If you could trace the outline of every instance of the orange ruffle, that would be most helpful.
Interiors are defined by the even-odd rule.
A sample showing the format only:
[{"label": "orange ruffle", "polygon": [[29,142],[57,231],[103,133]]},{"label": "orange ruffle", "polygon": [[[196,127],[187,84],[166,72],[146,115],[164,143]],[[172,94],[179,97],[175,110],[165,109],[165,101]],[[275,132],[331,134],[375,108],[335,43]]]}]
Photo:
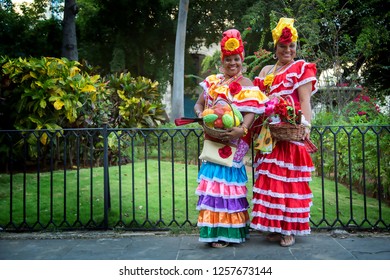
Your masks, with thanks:
[{"label": "orange ruffle", "polygon": [[207,210],[200,210],[198,218],[198,226],[204,226],[215,227],[219,226],[226,227],[242,227],[248,224],[249,220],[249,215],[247,211],[233,213],[215,212]]}]

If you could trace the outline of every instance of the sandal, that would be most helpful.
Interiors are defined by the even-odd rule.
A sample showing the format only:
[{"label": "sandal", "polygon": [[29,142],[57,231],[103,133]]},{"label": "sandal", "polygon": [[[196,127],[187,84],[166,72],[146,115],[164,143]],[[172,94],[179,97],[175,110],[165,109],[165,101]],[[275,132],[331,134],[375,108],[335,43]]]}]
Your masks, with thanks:
[{"label": "sandal", "polygon": [[228,246],[229,246],[229,242],[221,241],[217,241],[219,242],[213,242],[210,244],[212,248],[224,248]]},{"label": "sandal", "polygon": [[290,236],[282,235],[281,238],[280,242],[280,246],[285,247],[289,247],[295,244],[295,239],[294,235],[288,235]]},{"label": "sandal", "polygon": [[269,233],[266,237],[267,240],[271,242],[280,242],[282,238],[282,235],[281,234],[276,232],[271,232],[273,233]]}]

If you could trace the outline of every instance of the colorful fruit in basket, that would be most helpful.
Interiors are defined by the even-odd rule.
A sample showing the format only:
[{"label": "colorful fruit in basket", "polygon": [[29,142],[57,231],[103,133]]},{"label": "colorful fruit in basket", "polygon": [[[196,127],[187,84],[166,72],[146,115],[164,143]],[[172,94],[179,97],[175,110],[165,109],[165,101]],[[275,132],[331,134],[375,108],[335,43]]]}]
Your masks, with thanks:
[{"label": "colorful fruit in basket", "polygon": [[223,118],[222,117],[225,113],[227,111],[223,111],[225,110],[221,107],[217,108],[214,109],[214,114],[218,115],[219,118]]},{"label": "colorful fruit in basket", "polygon": [[240,122],[242,122],[243,121],[243,117],[240,111],[234,106],[232,106],[234,113],[234,115],[238,117],[239,121]]},{"label": "colorful fruit in basket", "polygon": [[210,108],[206,108],[202,113],[202,117],[206,116],[207,115],[215,113],[214,112],[214,110]]},{"label": "colorful fruit in basket", "polygon": [[226,129],[231,128],[235,126],[239,126],[242,121],[243,121],[243,117],[240,111],[233,105],[232,106],[226,103],[216,103],[212,108],[208,108],[204,110],[202,114],[204,123],[209,127],[214,128],[222,129]]},{"label": "colorful fruit in basket", "polygon": [[222,121],[225,128],[232,128],[234,125],[234,121],[233,116],[232,116],[228,113],[227,113],[222,116]]},{"label": "colorful fruit in basket", "polygon": [[215,120],[214,123],[214,128],[218,128],[220,129],[224,128],[224,126],[223,122],[221,118],[219,118]]},{"label": "colorful fruit in basket", "polygon": [[206,123],[213,123],[217,118],[218,120],[218,115],[214,114],[208,114],[204,116],[203,117],[203,121]]}]

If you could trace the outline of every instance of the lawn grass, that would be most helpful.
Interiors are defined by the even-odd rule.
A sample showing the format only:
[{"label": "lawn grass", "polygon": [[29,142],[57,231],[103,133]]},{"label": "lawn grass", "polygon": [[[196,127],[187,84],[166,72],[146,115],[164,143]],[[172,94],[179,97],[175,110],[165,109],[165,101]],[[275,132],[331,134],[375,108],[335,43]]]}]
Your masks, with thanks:
[{"label": "lawn grass", "polygon": [[[5,228],[11,225],[39,228],[80,228],[101,226],[103,222],[104,198],[104,185],[103,168],[91,168],[75,170],[59,171],[35,174],[0,174],[0,227]],[[197,198],[195,194],[198,166],[152,160],[147,160],[125,165],[110,167],[109,174],[111,205],[109,213],[109,226],[115,228],[177,228],[196,225],[197,215],[196,206]],[[354,226],[369,228],[376,226],[380,228],[387,228],[390,222],[390,206],[383,204],[379,205],[378,199],[367,198],[329,180],[315,177],[310,184],[314,197],[311,213],[312,226],[320,228]],[[248,184],[248,200],[251,200],[251,180]],[[252,177],[249,171],[248,178]]]}]

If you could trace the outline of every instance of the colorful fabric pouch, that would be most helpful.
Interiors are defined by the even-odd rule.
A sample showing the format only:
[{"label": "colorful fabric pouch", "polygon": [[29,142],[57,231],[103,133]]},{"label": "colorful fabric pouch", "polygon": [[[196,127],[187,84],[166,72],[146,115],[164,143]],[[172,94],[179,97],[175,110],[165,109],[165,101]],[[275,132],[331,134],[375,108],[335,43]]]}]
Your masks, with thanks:
[{"label": "colorful fabric pouch", "polygon": [[266,154],[269,153],[271,153],[275,143],[272,138],[271,133],[268,126],[267,125],[263,125],[258,137],[257,138],[254,143],[254,149]]},{"label": "colorful fabric pouch", "polygon": [[236,147],[231,145],[217,142],[209,140],[205,140],[204,143],[202,152],[200,156],[199,155],[199,159],[207,161],[225,166],[232,167],[233,165],[233,158],[236,151]]}]

